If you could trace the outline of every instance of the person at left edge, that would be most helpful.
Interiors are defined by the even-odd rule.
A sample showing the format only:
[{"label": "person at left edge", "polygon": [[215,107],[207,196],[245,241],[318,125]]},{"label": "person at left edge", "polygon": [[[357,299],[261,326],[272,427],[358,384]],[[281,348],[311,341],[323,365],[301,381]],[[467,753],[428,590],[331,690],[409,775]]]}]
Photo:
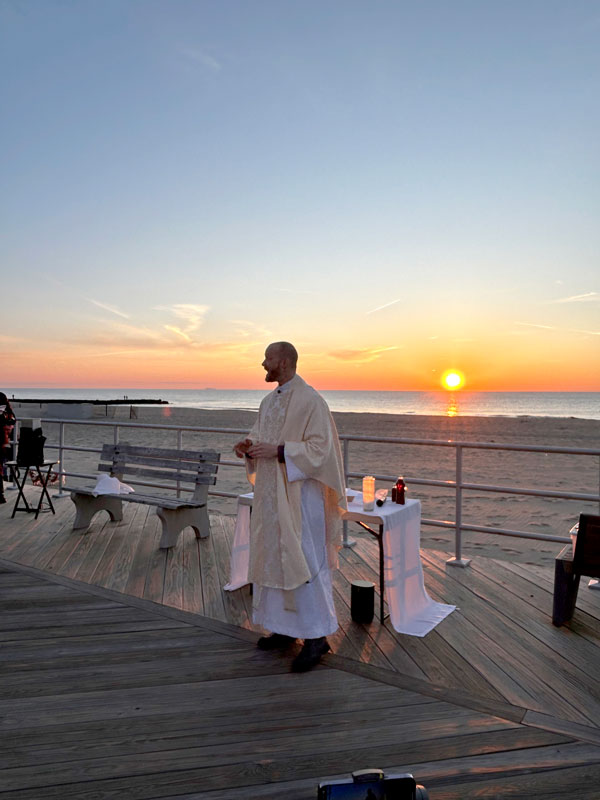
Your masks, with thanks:
[{"label": "person at left edge", "polygon": [[6,394],[0,392],[0,505],[6,502],[4,494],[4,463],[9,457],[8,449],[12,432],[15,424],[16,419]]}]

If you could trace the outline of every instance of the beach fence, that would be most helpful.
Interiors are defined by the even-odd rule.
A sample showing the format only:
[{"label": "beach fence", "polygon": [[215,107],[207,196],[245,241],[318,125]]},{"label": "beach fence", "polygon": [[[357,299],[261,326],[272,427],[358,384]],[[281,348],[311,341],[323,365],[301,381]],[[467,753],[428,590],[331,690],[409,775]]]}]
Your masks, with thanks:
[{"label": "beach fence", "polygon": [[[499,525],[480,525],[465,518],[465,496],[505,496],[573,501],[597,505],[600,514],[600,448],[573,448],[503,443],[381,437],[340,434],[347,485],[371,473],[379,481],[390,483],[396,480],[397,475],[383,469],[391,463],[382,459],[382,471],[358,469],[352,469],[352,463],[360,460],[366,446],[404,446],[435,449],[436,453],[444,453],[453,474],[447,479],[415,474],[404,474],[408,486],[447,491],[453,499],[454,519],[422,517],[422,526],[454,531],[454,556],[446,563],[465,567],[470,561],[463,557],[463,533],[469,532],[569,544],[568,528],[558,525],[565,535],[521,530]],[[125,441],[131,444],[146,444],[172,446],[174,437],[177,449],[216,447],[220,452],[229,453],[236,438],[247,434],[247,429],[192,426],[132,422],[71,419],[45,420],[45,434],[50,427],[57,436],[52,440],[48,437],[46,448],[54,451],[59,475],[57,497],[68,496],[62,489],[65,480],[94,480],[97,476],[97,464],[103,443]],[[465,454],[476,452],[494,454],[518,453],[557,459],[561,456],[590,458],[598,462],[593,470],[587,469],[587,475],[596,474],[595,486],[591,489],[589,479],[585,491],[539,487],[540,475],[525,469],[525,477],[537,482],[538,486],[524,486],[513,483],[473,482],[464,468]],[[230,511],[236,510],[232,502],[248,490],[243,462],[231,456],[220,461],[221,469],[231,470],[235,477],[223,482],[220,476],[217,485],[209,492],[212,496],[230,500]],[[173,489],[165,484],[141,480],[132,483],[155,488]],[[560,467],[546,469],[546,476],[560,475]],[[345,525],[344,544],[352,547]],[[97,436],[89,435],[93,427]],[[178,488],[177,494],[187,490]],[[96,437],[97,443],[89,444]]]}]

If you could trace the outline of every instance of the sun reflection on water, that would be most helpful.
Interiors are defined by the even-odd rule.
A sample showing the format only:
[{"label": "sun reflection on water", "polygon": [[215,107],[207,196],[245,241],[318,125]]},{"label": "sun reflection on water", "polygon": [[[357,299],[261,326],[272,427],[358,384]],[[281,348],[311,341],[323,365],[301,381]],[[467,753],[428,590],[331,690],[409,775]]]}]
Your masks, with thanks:
[{"label": "sun reflection on water", "polygon": [[453,417],[458,416],[459,412],[458,400],[456,394],[450,394],[447,399],[447,403],[445,415],[449,417]]}]

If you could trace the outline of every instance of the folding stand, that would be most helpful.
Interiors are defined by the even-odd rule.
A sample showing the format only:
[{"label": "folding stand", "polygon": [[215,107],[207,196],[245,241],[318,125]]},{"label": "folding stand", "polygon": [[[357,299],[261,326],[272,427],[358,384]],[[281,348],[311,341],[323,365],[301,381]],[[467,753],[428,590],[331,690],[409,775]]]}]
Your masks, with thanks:
[{"label": "folding stand", "polygon": [[[45,460],[41,465],[18,465],[16,461],[7,462],[6,465],[10,469],[12,479],[15,483],[18,489],[18,496],[11,517],[13,519],[17,511],[24,511],[30,513],[35,513],[35,519],[37,519],[42,507],[44,496],[46,497],[50,509],[54,515],[55,511],[47,487],[53,468],[57,462]],[[27,500],[24,493],[24,489],[30,470],[36,470],[40,483],[41,490],[39,500],[36,508],[32,507]],[[24,506],[19,507],[19,502],[22,498]],[[22,481],[18,480],[22,474]],[[45,472],[42,469],[47,468]]]}]

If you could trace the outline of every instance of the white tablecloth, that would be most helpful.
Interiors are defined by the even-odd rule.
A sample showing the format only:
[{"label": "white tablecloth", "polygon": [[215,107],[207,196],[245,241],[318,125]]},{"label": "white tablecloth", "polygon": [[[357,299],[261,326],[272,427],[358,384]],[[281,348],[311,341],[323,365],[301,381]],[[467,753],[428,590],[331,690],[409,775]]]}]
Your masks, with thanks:
[{"label": "white tablecloth", "polygon": [[426,591],[420,555],[420,538],[421,504],[419,500],[407,499],[404,505],[394,504],[388,499],[382,507],[377,507],[371,512],[364,512],[362,505],[362,493],[353,491],[355,498],[348,506],[348,513],[343,516],[350,521],[360,519],[371,527],[377,527],[383,523],[383,539],[385,598],[388,604],[392,626],[400,633],[423,637],[457,607],[440,603],[431,599]]},{"label": "white tablecloth", "polygon": [[230,567],[230,582],[223,587],[227,591],[234,591],[249,583],[248,579],[250,524],[250,515],[253,492],[238,497],[238,508],[232,548]]},{"label": "white tablecloth", "polygon": [[[350,521],[360,519],[367,524],[378,527],[380,523],[384,526],[383,537],[385,593],[392,625],[399,633],[423,637],[457,607],[436,602],[429,597],[425,588],[420,555],[420,531],[421,509],[420,500],[408,499],[405,505],[392,504],[389,500],[380,508],[376,506],[374,512],[365,512],[362,507],[362,495],[358,492],[351,492],[356,495],[354,502],[348,504],[348,512],[343,516]],[[238,498],[238,510],[232,550],[230,582],[223,588],[228,591],[233,591],[248,583],[250,520],[250,510],[253,494],[249,493]]]}]

